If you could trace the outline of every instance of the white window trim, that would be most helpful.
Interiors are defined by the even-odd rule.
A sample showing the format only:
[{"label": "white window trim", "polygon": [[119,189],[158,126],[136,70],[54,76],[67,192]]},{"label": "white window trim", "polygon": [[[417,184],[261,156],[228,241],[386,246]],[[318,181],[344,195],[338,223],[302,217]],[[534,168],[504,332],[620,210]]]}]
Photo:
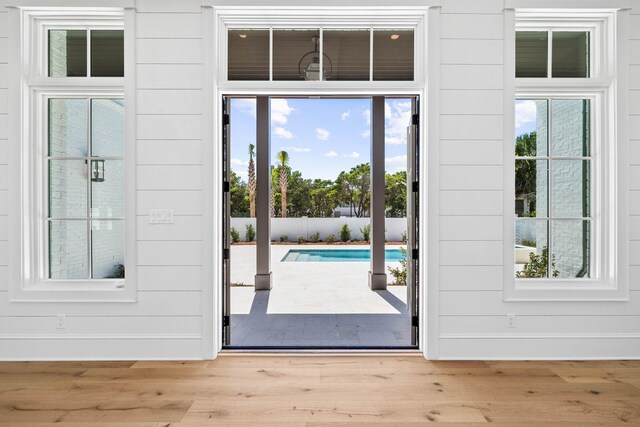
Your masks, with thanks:
[{"label": "white window trim", "polygon": [[[11,162],[11,270],[10,301],[30,302],[136,302],[136,292],[135,173],[135,47],[134,9],[51,9],[10,7],[9,12],[11,51],[11,88],[10,113],[12,118],[10,150]],[[47,135],[46,98],[57,97],[113,96],[125,100],[125,249],[125,263],[126,279],[55,280],[46,277],[46,245],[44,208],[46,201],[46,193],[43,164],[45,143]],[[125,78],[48,77],[48,55],[47,30],[57,27],[125,29]]]},{"label": "white window trim", "polygon": [[[299,8],[270,7],[258,10],[223,6],[215,7],[216,35],[216,59],[217,67],[215,73],[218,86],[221,90],[252,93],[256,90],[278,90],[284,92],[310,92],[320,90],[352,90],[356,92],[364,90],[375,91],[387,91],[412,89],[421,90],[426,85],[426,26],[428,6],[424,6],[393,9],[387,8],[371,8],[367,10],[352,8],[310,8],[303,10]],[[277,81],[272,80],[256,81],[227,80],[228,42],[228,31],[235,29],[263,29],[267,30],[292,29],[317,29],[321,34],[324,29],[414,29],[414,81],[376,81],[372,80],[358,81]],[[270,77],[272,72],[273,38],[270,36]]]},{"label": "white window trim", "polygon": [[[520,13],[513,10],[505,10],[505,80],[504,207],[505,211],[504,230],[504,301],[612,301],[629,300],[627,214],[626,205],[627,191],[627,172],[625,164],[627,139],[626,80],[627,12],[610,10],[589,11],[528,11]],[[515,279],[514,229],[515,219],[513,203],[515,159],[513,151],[513,137],[515,133],[514,100],[527,98],[578,98],[591,100],[591,154],[593,168],[592,205],[593,242],[591,261],[591,278],[577,279]],[[515,78],[515,31],[535,29],[551,30],[560,29],[590,29],[592,71],[589,78]]]},{"label": "white window trim", "polygon": [[[237,1],[205,0],[208,4],[203,6],[203,92],[213,94],[212,99],[203,98],[203,114],[215,120],[202,122],[204,138],[213,142],[204,146],[204,159],[211,159],[213,166],[205,171],[203,189],[205,204],[202,212],[205,219],[204,235],[219,236],[222,222],[221,206],[222,186],[218,180],[221,175],[221,98],[222,94],[237,95],[338,95],[367,94],[419,95],[424,101],[420,111],[422,123],[431,123],[421,135],[421,149],[425,159],[420,166],[427,191],[420,191],[420,205],[428,207],[420,211],[420,222],[423,226],[420,238],[420,299],[420,349],[428,359],[438,359],[438,296],[437,279],[439,266],[438,253],[438,144],[433,142],[439,140],[439,103],[440,9],[438,1],[408,0],[390,6],[385,0],[350,0],[323,7],[255,7],[225,6],[217,4],[237,4]],[[413,82],[399,82],[394,86],[386,82],[287,81],[265,82],[228,82],[222,68],[226,66],[226,57],[220,50],[226,43],[226,23],[238,22],[246,28],[276,19],[299,23],[307,21],[327,23],[327,27],[341,21],[352,23],[362,21],[368,28],[372,23],[393,21],[393,15],[404,15],[422,23],[422,30],[414,34],[414,42],[421,53],[413,59],[418,69]],[[205,357],[214,357],[221,348],[222,341],[221,332],[222,294],[222,278],[218,273],[222,268],[221,246],[206,238],[202,257],[214,260],[203,268],[203,283],[212,285],[203,288],[203,344]]]}]

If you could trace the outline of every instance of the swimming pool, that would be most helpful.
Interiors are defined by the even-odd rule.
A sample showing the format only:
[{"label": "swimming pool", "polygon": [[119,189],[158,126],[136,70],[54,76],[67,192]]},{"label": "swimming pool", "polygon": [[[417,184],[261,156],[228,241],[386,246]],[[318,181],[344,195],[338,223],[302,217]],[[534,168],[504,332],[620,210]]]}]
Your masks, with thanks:
[{"label": "swimming pool", "polygon": [[[370,261],[370,249],[311,249],[299,250],[289,250],[281,260],[283,262],[366,262]],[[385,262],[399,262],[403,257],[399,249],[385,249]]]}]

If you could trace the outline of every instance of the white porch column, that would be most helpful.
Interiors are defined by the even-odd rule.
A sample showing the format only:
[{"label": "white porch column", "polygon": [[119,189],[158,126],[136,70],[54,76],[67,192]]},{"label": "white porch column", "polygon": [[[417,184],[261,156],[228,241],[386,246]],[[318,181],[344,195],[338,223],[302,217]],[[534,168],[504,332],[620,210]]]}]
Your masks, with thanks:
[{"label": "white porch column", "polygon": [[369,285],[372,290],[387,290],[387,280],[385,268],[385,97],[375,95],[372,99],[372,115],[371,119],[372,127],[371,162],[371,187],[370,192],[371,196],[370,205],[371,239],[370,245],[371,249],[371,262],[369,276]]},{"label": "white porch column", "polygon": [[271,290],[270,251],[270,185],[271,181],[270,172],[270,112],[269,97],[262,96],[256,99],[257,130],[256,139],[256,240],[257,244],[256,253],[257,268],[255,279],[255,290]]}]

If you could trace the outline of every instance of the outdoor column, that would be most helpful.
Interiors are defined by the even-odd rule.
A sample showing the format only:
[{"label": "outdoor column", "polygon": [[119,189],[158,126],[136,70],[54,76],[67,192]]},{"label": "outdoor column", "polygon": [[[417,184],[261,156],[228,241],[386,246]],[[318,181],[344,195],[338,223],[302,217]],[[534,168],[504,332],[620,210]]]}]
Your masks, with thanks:
[{"label": "outdoor column", "polygon": [[375,95],[372,99],[372,115],[371,119],[372,127],[371,162],[370,214],[371,230],[370,234],[371,262],[369,276],[369,285],[372,290],[387,290],[387,281],[385,267],[385,97]]},{"label": "outdoor column", "polygon": [[271,180],[270,173],[270,128],[269,97],[256,97],[257,132],[256,137],[256,253],[257,268],[255,279],[255,290],[271,290],[270,252],[270,184]]}]

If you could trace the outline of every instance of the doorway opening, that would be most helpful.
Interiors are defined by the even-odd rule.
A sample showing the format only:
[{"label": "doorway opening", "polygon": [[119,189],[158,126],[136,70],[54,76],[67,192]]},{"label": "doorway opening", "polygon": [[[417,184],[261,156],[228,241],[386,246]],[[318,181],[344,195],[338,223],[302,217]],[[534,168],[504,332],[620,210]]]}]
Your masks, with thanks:
[{"label": "doorway opening", "polygon": [[223,96],[224,261],[223,276],[223,347],[231,349],[399,349],[418,348],[418,236],[419,96],[388,96],[347,97],[289,96]]}]

